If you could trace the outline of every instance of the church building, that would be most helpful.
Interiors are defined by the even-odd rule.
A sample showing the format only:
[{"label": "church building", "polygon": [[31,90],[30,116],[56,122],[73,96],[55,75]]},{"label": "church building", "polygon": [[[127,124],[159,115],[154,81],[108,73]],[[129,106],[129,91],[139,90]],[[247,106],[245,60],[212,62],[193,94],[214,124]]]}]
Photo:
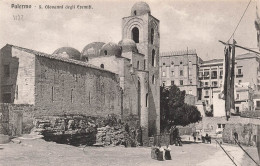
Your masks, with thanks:
[{"label": "church building", "polygon": [[83,114],[89,116],[106,116],[109,114],[115,114],[121,117],[122,121],[128,121],[130,116],[135,118],[128,124],[142,127],[142,138],[145,145],[148,141],[148,137],[160,133],[160,93],[159,70],[159,51],[160,45],[159,24],[159,20],[152,16],[150,8],[148,4],[144,2],[138,2],[132,7],[130,16],[122,18],[122,40],[117,43],[113,43],[93,42],[85,46],[81,52],[71,47],[62,47],[54,51],[52,55],[8,44],[1,49],[0,60],[0,95],[0,103],[27,104],[32,105],[44,115]]}]

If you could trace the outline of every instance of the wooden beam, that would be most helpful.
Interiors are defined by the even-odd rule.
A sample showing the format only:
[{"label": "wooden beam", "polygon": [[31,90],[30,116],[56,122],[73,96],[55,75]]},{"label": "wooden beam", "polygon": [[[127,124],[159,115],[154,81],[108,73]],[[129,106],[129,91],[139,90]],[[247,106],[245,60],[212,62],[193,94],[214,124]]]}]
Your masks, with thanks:
[{"label": "wooden beam", "polygon": [[[236,44],[235,43],[235,47],[237,47],[251,52],[258,54],[260,54],[260,52],[255,51],[248,48],[243,47]],[[225,45],[231,46],[234,44],[231,44],[224,42],[220,40],[219,41],[219,42]]]}]

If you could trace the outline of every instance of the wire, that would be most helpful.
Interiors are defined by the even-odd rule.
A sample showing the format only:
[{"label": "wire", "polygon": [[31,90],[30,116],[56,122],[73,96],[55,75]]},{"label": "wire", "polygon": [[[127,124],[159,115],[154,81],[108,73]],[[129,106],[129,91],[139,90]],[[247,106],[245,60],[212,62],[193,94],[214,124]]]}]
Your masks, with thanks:
[{"label": "wire", "polygon": [[234,35],[239,25],[247,10],[252,0],[250,0],[245,10],[238,23],[234,31],[229,39],[227,43],[229,43],[230,40]]}]

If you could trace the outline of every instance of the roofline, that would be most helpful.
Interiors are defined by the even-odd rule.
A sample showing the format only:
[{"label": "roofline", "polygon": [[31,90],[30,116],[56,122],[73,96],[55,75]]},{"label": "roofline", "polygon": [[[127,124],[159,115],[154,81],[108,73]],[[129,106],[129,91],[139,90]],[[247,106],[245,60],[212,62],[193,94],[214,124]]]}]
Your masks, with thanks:
[{"label": "roofline", "polygon": [[77,60],[64,58],[59,56],[56,56],[49,54],[37,51],[34,50],[21,47],[9,44],[5,44],[7,45],[3,47],[9,46],[14,48],[28,53],[33,54],[36,56],[43,57],[56,60],[68,63],[77,65],[81,66],[95,69],[108,72],[116,75],[118,74],[112,72],[111,71],[96,67],[96,66],[88,64],[85,62]]}]

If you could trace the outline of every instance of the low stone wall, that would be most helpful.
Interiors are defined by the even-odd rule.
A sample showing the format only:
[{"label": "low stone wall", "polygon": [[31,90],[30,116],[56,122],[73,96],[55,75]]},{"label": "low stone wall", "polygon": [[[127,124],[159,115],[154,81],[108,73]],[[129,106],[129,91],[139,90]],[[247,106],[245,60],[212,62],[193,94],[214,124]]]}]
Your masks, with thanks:
[{"label": "low stone wall", "polygon": [[37,110],[34,106],[21,104],[20,105],[14,104],[0,104],[0,134],[8,135],[13,136],[19,136],[23,134],[29,134],[32,130],[38,132],[43,135],[46,141],[53,141],[59,143],[69,144],[77,146],[80,145],[92,145],[97,143],[104,145],[114,145],[137,146],[142,145],[142,129],[138,127],[140,126],[139,119],[137,116],[132,115],[125,117],[122,121],[120,115],[113,114],[105,116],[96,116],[98,117],[84,115],[74,114],[69,115],[67,114],[63,114],[44,116],[41,114],[41,110]]},{"label": "low stone wall", "polygon": [[22,134],[26,133],[30,133],[30,132],[33,127],[33,118],[35,110],[33,106],[32,105],[18,104],[19,105],[13,104],[1,103],[0,106],[0,134],[15,136],[19,136]]},{"label": "low stone wall", "polygon": [[208,134],[212,135],[216,134],[216,132],[219,128],[219,126],[220,124],[222,129],[224,124],[225,127],[226,126],[230,124],[235,124],[239,125],[240,124],[245,125],[249,124],[260,125],[260,119],[252,118],[246,118],[237,116],[233,116],[227,121],[226,117],[203,117],[202,121],[199,123],[202,123],[202,128],[204,133],[208,133]]},{"label": "low stone wall", "polygon": [[240,123],[236,124],[227,124],[224,129],[223,132],[222,139],[223,137],[223,142],[228,143],[235,143],[234,138],[234,133],[236,132],[238,135],[238,142],[242,144],[243,145],[252,146],[256,146],[257,142],[257,125],[253,124],[243,124]]}]

